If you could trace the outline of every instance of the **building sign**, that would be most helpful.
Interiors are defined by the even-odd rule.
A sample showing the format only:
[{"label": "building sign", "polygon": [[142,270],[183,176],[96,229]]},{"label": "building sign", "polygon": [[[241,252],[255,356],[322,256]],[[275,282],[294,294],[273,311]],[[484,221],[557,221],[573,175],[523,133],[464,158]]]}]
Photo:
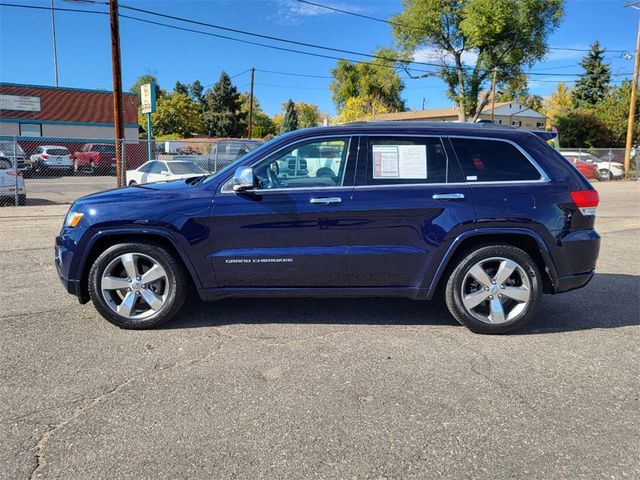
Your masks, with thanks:
[{"label": "building sign", "polygon": [[4,95],[0,95],[0,110],[26,111],[39,112],[41,111],[41,104],[40,97],[32,96]]},{"label": "building sign", "polygon": [[156,108],[155,88],[155,84],[151,83],[141,85],[141,110],[143,114],[151,113],[155,112]]}]

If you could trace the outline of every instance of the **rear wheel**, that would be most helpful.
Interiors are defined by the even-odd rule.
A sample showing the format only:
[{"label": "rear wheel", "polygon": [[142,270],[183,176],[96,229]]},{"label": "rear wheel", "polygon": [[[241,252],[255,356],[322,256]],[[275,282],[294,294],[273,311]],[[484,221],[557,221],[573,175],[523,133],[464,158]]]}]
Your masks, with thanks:
[{"label": "rear wheel", "polygon": [[542,287],[540,273],[534,261],[521,249],[507,245],[490,245],[470,252],[459,261],[449,278],[446,287],[446,302],[449,310],[457,321],[476,333],[491,334],[499,334],[508,332],[524,326],[534,315],[542,294]]},{"label": "rear wheel", "polygon": [[92,301],[100,314],[110,322],[122,328],[135,329],[153,328],[165,323],[175,315],[185,301],[189,282],[182,266],[167,250],[160,246],[140,243],[128,243],[113,246],[98,257],[92,266],[89,275],[89,290]]},{"label": "rear wheel", "polygon": [[607,181],[612,179],[613,177],[611,173],[608,169],[600,169],[599,172],[599,180],[602,181]]},{"label": "rear wheel", "polygon": [[19,195],[18,200],[18,205],[21,206],[25,206],[26,204],[27,197],[26,194],[22,194],[24,195]]}]

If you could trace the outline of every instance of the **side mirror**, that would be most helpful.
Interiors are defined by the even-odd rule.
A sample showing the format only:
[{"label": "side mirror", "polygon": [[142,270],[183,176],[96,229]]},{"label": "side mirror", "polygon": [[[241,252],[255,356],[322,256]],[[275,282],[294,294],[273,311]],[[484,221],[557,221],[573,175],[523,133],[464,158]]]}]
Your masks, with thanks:
[{"label": "side mirror", "polygon": [[251,167],[240,167],[235,171],[232,183],[232,187],[235,192],[240,192],[252,189],[255,187],[255,178],[253,170]]},{"label": "side mirror", "polygon": [[170,174],[170,172],[166,170],[164,170],[159,173],[162,175],[169,176]]}]

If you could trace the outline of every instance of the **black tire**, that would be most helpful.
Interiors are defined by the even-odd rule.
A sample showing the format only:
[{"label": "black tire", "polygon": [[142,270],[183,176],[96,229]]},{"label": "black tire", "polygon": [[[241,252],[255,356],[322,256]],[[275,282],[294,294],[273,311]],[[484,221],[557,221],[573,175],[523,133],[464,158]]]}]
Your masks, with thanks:
[{"label": "black tire", "polygon": [[135,185],[138,183],[134,180],[131,180],[128,184],[130,186]]},{"label": "black tire", "polygon": [[[509,245],[496,244],[485,246],[466,252],[456,265],[450,275],[446,285],[445,297],[447,306],[453,317],[460,323],[476,333],[483,334],[503,334],[523,327],[534,316],[540,302],[542,294],[542,279],[537,265],[527,253],[516,247]],[[462,302],[462,292],[464,279],[469,270],[480,261],[496,257],[502,257],[513,261],[520,266],[528,278],[530,285],[530,297],[526,308],[514,318],[504,323],[496,324],[487,323],[478,319],[469,312]]]},{"label": "black tire", "polygon": [[[115,245],[109,248],[96,259],[92,265],[88,277],[90,297],[99,313],[109,322],[121,328],[128,329],[146,329],[158,327],[171,319],[179,310],[187,297],[190,283],[182,263],[163,247],[159,245],[150,243],[126,243]],[[166,286],[169,290],[167,299],[164,306],[155,314],[142,320],[129,318],[119,315],[111,309],[101,294],[101,279],[104,271],[112,260],[125,253],[140,253],[148,256],[161,265],[167,274]]]},{"label": "black tire", "polygon": [[606,181],[613,180],[613,176],[611,172],[607,169],[606,168],[604,169],[600,169],[599,172],[599,178],[597,178],[601,181]]},{"label": "black tire", "polygon": [[18,205],[21,206],[25,206],[26,204],[27,197],[25,193],[24,195],[19,195],[18,200]]}]

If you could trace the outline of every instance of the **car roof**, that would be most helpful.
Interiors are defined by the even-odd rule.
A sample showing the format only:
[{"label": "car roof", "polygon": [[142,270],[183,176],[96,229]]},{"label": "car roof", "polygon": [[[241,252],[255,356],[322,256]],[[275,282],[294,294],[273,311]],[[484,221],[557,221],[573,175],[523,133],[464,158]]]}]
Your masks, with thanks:
[{"label": "car roof", "polygon": [[486,123],[458,122],[444,121],[372,121],[370,122],[350,122],[339,125],[318,127],[296,130],[285,135],[293,136],[297,133],[306,134],[339,134],[345,132],[364,134],[380,132],[417,133],[431,133],[441,135],[481,136],[510,138],[534,135],[540,137],[551,132],[526,130],[505,125]]},{"label": "car roof", "polygon": [[47,149],[51,148],[55,148],[68,149],[67,147],[58,145],[42,145],[37,148],[47,148]]}]

